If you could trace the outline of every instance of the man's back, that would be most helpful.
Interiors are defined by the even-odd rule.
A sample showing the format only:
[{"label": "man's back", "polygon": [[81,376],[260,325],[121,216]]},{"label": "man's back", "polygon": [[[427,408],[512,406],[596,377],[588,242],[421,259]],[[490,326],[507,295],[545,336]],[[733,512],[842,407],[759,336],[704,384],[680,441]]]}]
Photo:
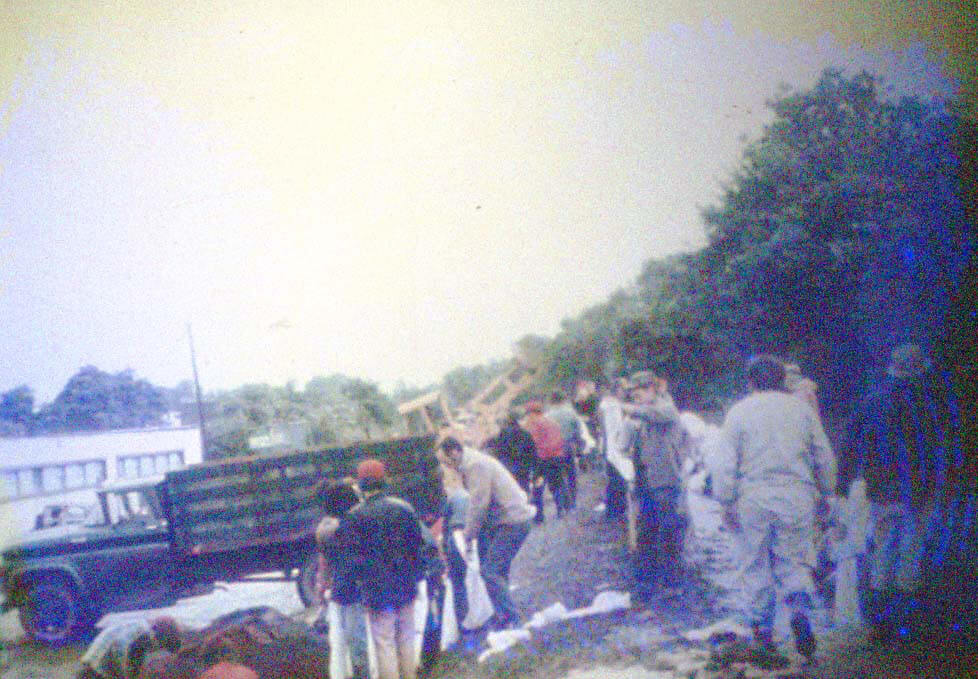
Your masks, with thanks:
[{"label": "man's back", "polygon": [[545,416],[557,424],[565,444],[575,441],[579,439],[579,424],[578,417],[573,408],[569,402],[564,402],[556,404],[546,411]]},{"label": "man's back", "polygon": [[535,446],[537,456],[543,460],[563,457],[565,453],[564,448],[564,442],[559,425],[546,416],[536,416],[528,419],[526,427],[531,436]]},{"label": "man's back", "polygon": [[715,488],[720,498],[734,496],[741,485],[776,487],[797,486],[825,496],[834,491],[836,467],[833,453],[816,415],[807,404],[793,396],[779,391],[770,390],[752,393],[733,406],[725,419],[723,430],[724,443],[732,457],[732,479],[724,474],[718,475]]},{"label": "man's back", "polygon": [[530,433],[515,423],[510,423],[501,430],[499,434],[493,441],[493,447],[496,451],[498,457],[517,480],[521,480],[535,464],[536,456],[536,446]]},{"label": "man's back", "polygon": [[350,545],[351,558],[350,567],[359,583],[364,602],[369,608],[378,609],[403,606],[414,598],[423,567],[421,553],[423,541],[420,524],[411,505],[399,498],[377,495],[367,499],[352,510],[343,520],[337,534],[344,543]]},{"label": "man's back", "polygon": [[528,502],[527,495],[515,479],[497,459],[474,449],[466,449],[460,472],[466,489],[470,495],[470,501],[465,533],[474,538],[483,523],[491,525],[517,523],[531,519],[534,511]]},{"label": "man's back", "polygon": [[870,499],[876,502],[894,502],[908,499],[917,507],[930,495],[944,474],[962,463],[962,454],[952,397],[949,388],[933,375],[928,374],[912,379],[888,379],[869,392],[860,405],[854,424],[844,478],[844,485],[861,472],[865,478]]}]

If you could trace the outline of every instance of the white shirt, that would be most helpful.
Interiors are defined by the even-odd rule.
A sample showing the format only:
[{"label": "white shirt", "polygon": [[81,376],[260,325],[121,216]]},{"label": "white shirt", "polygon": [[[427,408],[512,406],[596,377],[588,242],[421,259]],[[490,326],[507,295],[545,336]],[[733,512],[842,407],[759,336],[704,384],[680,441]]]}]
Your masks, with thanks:
[{"label": "white shirt", "polygon": [[627,482],[634,482],[635,474],[633,461],[623,451],[623,414],[621,400],[609,394],[604,396],[599,403],[605,442],[605,456],[608,461]]}]

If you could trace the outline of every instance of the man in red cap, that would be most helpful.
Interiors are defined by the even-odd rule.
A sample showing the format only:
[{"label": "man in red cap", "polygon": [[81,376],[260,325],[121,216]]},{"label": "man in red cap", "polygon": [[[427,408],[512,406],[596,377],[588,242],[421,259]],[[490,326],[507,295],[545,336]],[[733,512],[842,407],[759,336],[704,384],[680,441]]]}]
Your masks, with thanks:
[{"label": "man in red cap", "polygon": [[415,642],[414,605],[423,571],[423,541],[421,525],[413,507],[402,499],[386,494],[386,474],[383,462],[369,458],[358,465],[357,480],[365,499],[343,517],[334,537],[338,552],[349,556],[344,563],[334,564],[342,571],[336,575],[356,582],[366,608],[370,629],[375,645],[377,659],[378,679],[415,679],[418,665]]}]

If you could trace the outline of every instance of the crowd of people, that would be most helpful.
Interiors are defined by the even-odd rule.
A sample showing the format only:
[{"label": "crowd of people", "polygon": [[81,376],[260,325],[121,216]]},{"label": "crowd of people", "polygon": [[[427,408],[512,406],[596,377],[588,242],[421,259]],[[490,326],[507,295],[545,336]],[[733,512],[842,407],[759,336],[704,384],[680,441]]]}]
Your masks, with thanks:
[{"label": "crowd of people", "polygon": [[[448,589],[458,626],[470,618],[469,570],[476,557],[493,613],[478,629],[501,630],[521,626],[525,617],[510,597],[509,568],[535,523],[545,522],[545,491],[550,493],[558,522],[576,507],[578,471],[586,469],[605,476],[605,520],[621,524],[630,547],[636,595],[678,591],[690,580],[682,558],[688,515],[683,488],[691,467],[707,464],[712,496],[722,506],[725,525],[740,546],[738,614],[765,649],[789,640],[777,633],[779,613],[799,653],[811,660],[817,647],[812,615],[818,600],[813,574],[822,536],[837,518],[837,507],[857,479],[866,486],[872,517],[871,537],[864,546],[866,566],[863,610],[868,619],[884,629],[895,596],[910,597],[928,560],[947,551],[951,531],[948,506],[962,497],[949,489],[960,478],[963,460],[951,391],[934,379],[925,355],[913,344],[894,349],[885,380],[858,406],[849,434],[835,452],[822,426],[814,381],[803,377],[798,366],[768,355],[755,356],[746,367],[748,393],[727,411],[706,463],[662,376],[643,370],[600,387],[583,381],[569,398],[559,391],[507,413],[494,437],[478,442],[457,431],[442,432],[434,454],[440,464],[446,502],[438,522],[423,522],[410,504],[388,492],[385,466],[378,460],[362,460],[353,479],[325,480],[317,491],[325,515],[315,533],[320,552],[319,595],[331,608],[331,677],[413,679],[436,647],[417,627],[416,601],[425,596],[428,619],[442,615]],[[181,657],[178,630],[164,624],[129,631],[144,636],[155,655],[144,653],[142,677],[180,658],[197,668],[204,658],[213,661],[206,677],[250,677],[246,661],[231,643],[196,640]],[[88,663],[83,677],[115,677]],[[110,648],[115,641],[106,639],[92,648]]]}]

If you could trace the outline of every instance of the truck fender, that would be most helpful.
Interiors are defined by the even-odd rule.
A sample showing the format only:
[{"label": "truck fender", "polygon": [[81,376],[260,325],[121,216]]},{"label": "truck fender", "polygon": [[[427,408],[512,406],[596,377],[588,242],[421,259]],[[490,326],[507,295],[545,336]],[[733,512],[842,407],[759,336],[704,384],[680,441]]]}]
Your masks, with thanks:
[{"label": "truck fender", "polygon": [[9,591],[13,592],[13,599],[10,603],[11,607],[19,606],[22,601],[22,597],[27,588],[26,583],[41,579],[53,578],[63,580],[72,586],[80,593],[85,594],[86,590],[83,582],[78,572],[71,564],[52,560],[33,563],[25,567],[12,569],[6,573]]}]

